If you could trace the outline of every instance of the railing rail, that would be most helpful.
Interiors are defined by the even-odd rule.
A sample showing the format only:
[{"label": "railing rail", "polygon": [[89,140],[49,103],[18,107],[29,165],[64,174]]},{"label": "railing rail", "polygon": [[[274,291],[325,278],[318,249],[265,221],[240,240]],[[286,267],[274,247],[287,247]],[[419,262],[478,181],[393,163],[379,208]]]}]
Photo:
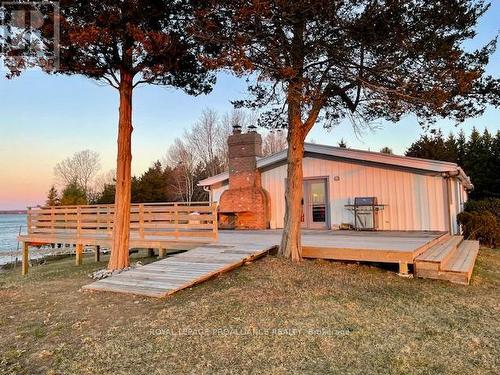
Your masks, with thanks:
[{"label": "railing rail", "polygon": [[[218,235],[217,210],[216,204],[212,204],[208,202],[168,202],[166,203],[144,203],[131,205],[130,231],[132,239],[146,239],[154,237],[173,237],[177,239],[181,237],[209,237],[217,239]],[[28,235],[51,235],[55,236],[59,234],[74,235],[77,239],[88,236],[97,235],[104,235],[108,236],[112,235],[114,216],[114,205],[81,205],[77,206],[61,206],[28,208]]]}]

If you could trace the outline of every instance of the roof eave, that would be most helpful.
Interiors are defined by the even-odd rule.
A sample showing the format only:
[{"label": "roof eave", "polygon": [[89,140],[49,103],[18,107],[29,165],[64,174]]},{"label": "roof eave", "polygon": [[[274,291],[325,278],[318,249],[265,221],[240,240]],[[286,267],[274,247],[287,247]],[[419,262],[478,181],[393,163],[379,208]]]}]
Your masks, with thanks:
[{"label": "roof eave", "polygon": [[[307,152],[326,155],[345,159],[369,162],[387,165],[399,166],[416,170],[428,171],[440,173],[458,172],[459,177],[468,189],[474,189],[470,179],[460,167],[454,163],[394,155],[388,155],[364,150],[344,149],[332,146],[312,144],[307,142],[304,149]],[[257,160],[257,168],[264,168],[286,160],[287,156],[287,149]],[[229,174],[227,171],[200,181],[197,186],[211,186],[225,181],[229,179]]]}]

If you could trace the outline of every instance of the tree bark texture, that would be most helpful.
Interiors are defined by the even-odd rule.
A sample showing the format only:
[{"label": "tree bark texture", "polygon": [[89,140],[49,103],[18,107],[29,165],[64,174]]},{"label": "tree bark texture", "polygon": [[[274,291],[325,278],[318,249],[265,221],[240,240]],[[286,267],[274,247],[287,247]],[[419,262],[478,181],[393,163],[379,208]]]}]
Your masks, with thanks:
[{"label": "tree bark texture", "polygon": [[132,159],[131,142],[133,128],[132,125],[132,107],[133,75],[125,71],[121,72],[119,91],[120,97],[118,141],[118,149],[116,179],[115,208],[112,246],[108,269],[111,270],[122,269],[129,266],[130,215],[131,203],[131,163]]},{"label": "tree bark texture", "polygon": [[286,208],[283,231],[279,254],[294,261],[300,261],[302,252],[301,245],[301,235],[300,231],[302,212],[303,184],[303,172],[302,163],[304,151],[304,144],[306,132],[301,119],[300,93],[301,89],[300,85],[289,85],[288,96],[288,120],[289,124],[288,129],[287,180],[285,196],[286,204]]}]

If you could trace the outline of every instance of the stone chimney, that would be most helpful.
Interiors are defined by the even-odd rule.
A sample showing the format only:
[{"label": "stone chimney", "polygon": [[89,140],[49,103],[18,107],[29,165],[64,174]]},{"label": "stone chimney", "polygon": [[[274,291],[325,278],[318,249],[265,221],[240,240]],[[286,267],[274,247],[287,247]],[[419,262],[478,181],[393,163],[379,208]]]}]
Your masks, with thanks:
[{"label": "stone chimney", "polygon": [[255,127],[249,127],[249,132],[245,133],[241,133],[241,127],[235,126],[233,129],[233,134],[228,137],[229,161],[229,189],[223,192],[220,199],[219,206],[219,220],[221,228],[245,229],[267,229],[269,226],[269,200],[267,192],[261,187],[261,175],[257,168],[257,158],[262,156],[262,137],[255,131]]}]

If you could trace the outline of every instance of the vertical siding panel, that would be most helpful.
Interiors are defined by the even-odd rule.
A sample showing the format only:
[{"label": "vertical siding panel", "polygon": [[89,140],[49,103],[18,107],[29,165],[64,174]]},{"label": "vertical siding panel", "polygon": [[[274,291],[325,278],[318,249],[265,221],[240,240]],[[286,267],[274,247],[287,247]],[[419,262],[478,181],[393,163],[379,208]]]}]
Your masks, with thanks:
[{"label": "vertical siding panel", "polygon": [[[389,188],[390,180],[389,171],[385,169],[384,171],[383,169],[383,175],[382,191],[383,191],[381,204],[389,204],[390,202],[390,197]],[[384,208],[382,212],[383,225],[383,229],[387,230],[390,229],[391,218],[390,211],[391,207],[389,206]]]},{"label": "vertical siding panel", "polygon": [[417,221],[415,228],[418,230],[423,230],[426,224],[425,221],[425,213],[424,204],[427,199],[427,191],[425,187],[425,179],[420,175],[414,174],[415,186],[415,191],[417,210],[418,214]]},{"label": "vertical siding panel", "polygon": [[429,218],[429,222],[428,227],[425,229],[428,230],[434,226],[437,220],[436,215],[435,208],[437,204],[436,199],[435,191],[433,181],[434,180],[430,177],[426,177],[426,182],[429,200],[428,201],[428,206],[427,217]]},{"label": "vertical siding panel", "polygon": [[443,179],[436,177],[432,177],[435,196],[436,198],[436,204],[433,210],[436,215],[436,221],[432,227],[433,228],[441,228],[445,222],[446,212],[442,208],[445,202],[442,186],[441,180]]},{"label": "vertical siding panel", "polygon": [[406,218],[406,230],[410,230],[412,228],[413,216],[412,218],[413,212],[412,214],[413,206],[413,197],[411,183],[411,176],[408,172],[407,174],[406,172],[404,181],[405,187],[405,204],[406,210],[405,214]]},{"label": "vertical siding panel", "polygon": [[411,205],[412,213],[412,228],[415,228],[416,230],[420,229],[420,214],[419,195],[419,191],[418,182],[415,174],[411,174],[410,176],[410,180],[412,193],[412,207]]},{"label": "vertical siding panel", "polygon": [[434,224],[436,220],[436,218],[434,214],[434,207],[436,207],[436,199],[432,181],[432,179],[427,176],[425,176],[426,185],[427,189],[427,194],[428,198],[426,206],[427,210],[425,213],[425,216],[428,220],[425,230],[428,230],[433,227]]},{"label": "vertical siding panel", "polygon": [[398,223],[399,217],[398,213],[399,207],[399,202],[397,198],[397,194],[396,177],[397,172],[391,169],[390,174],[390,178],[388,182],[390,185],[390,190],[391,198],[390,196],[391,208],[390,213],[391,211],[391,221],[390,230],[396,230],[399,228]]},{"label": "vertical siding panel", "polygon": [[403,228],[402,214],[404,213],[404,204],[405,206],[404,200],[402,194],[402,188],[400,179],[401,175],[400,173],[394,173],[394,179],[393,183],[395,187],[396,194],[395,196],[398,207],[397,212],[397,218],[396,224],[397,222],[397,228]]},{"label": "vertical siding panel", "polygon": [[407,209],[407,205],[405,183],[406,173],[400,173],[398,182],[399,186],[400,193],[399,198],[400,196],[400,208],[399,217],[400,215],[401,228],[404,228],[406,231],[407,225],[406,215]]},{"label": "vertical siding panel", "polygon": [[443,185],[442,181],[447,181],[443,179],[438,177],[433,177],[435,189],[436,199],[436,206],[434,210],[436,211],[437,222],[435,227],[444,230],[448,216],[446,211],[442,208],[448,205],[448,203],[443,190]]},{"label": "vertical siding panel", "polygon": [[[354,223],[353,214],[344,208],[345,204],[353,202],[353,198],[357,196],[376,196],[381,204],[388,204],[386,208],[378,214],[379,228],[385,230],[441,230],[445,228],[447,217],[443,180],[440,176],[428,176],[400,170],[356,164],[345,161],[312,159],[308,157],[304,159],[304,178],[329,176],[328,180],[330,224]],[[273,226],[282,228],[285,209],[285,202],[284,197],[287,165],[283,165],[266,171],[262,175],[262,185],[269,193],[271,200],[271,221]],[[454,213],[460,211],[458,194],[456,192],[453,196],[455,206]],[[225,187],[213,189],[214,200],[218,199]],[[340,181],[334,181],[334,176],[340,176]]]}]

